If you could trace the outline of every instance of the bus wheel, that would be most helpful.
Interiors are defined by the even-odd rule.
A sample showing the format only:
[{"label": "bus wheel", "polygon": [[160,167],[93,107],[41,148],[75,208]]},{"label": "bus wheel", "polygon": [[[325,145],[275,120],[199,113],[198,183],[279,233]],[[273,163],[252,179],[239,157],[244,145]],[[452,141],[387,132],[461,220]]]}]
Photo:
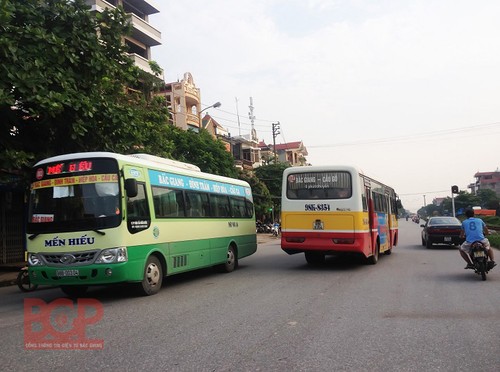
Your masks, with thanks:
[{"label": "bus wheel", "polygon": [[238,263],[237,258],[235,247],[232,245],[228,247],[227,255],[227,259],[225,263],[218,266],[217,267],[219,271],[228,273],[234,271],[237,267]]},{"label": "bus wheel", "polygon": [[143,279],[141,283],[139,283],[139,289],[142,294],[147,296],[156,294],[161,289],[163,277],[162,268],[161,264],[159,260],[155,255],[149,256],[145,266],[144,272]]},{"label": "bus wheel", "polygon": [[321,253],[317,252],[304,252],[307,263],[311,265],[319,265],[325,262],[325,255]]},{"label": "bus wheel", "polygon": [[87,286],[80,286],[64,285],[60,287],[63,293],[69,297],[70,298],[77,298],[83,296],[86,292],[88,288]]},{"label": "bus wheel", "polygon": [[379,256],[379,252],[380,248],[378,244],[377,244],[373,253],[367,260],[368,264],[373,265],[375,265],[378,261]]}]

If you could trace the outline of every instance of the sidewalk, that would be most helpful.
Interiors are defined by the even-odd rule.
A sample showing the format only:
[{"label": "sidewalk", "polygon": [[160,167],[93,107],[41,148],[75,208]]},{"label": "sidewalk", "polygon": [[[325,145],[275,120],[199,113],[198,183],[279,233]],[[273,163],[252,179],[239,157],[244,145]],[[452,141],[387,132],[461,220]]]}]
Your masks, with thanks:
[{"label": "sidewalk", "polygon": [[[15,285],[17,276],[21,268],[27,264],[24,262],[18,262],[20,263],[4,264],[5,265],[0,264],[0,287]],[[271,241],[279,241],[279,238],[278,238],[266,233],[257,234],[258,244],[262,244]]]}]

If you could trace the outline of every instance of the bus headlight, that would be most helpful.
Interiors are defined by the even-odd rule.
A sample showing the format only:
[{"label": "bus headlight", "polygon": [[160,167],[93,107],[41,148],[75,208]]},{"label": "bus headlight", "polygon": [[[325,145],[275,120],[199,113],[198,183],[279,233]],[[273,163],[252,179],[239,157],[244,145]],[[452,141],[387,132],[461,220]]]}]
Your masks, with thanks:
[{"label": "bus headlight", "polygon": [[28,262],[30,266],[38,266],[43,265],[43,262],[38,254],[33,253],[29,253],[28,256]]},{"label": "bus headlight", "polygon": [[126,247],[119,247],[117,248],[104,249],[98,257],[95,262],[98,263],[103,263],[107,264],[112,263],[127,262],[128,260],[127,251]]}]

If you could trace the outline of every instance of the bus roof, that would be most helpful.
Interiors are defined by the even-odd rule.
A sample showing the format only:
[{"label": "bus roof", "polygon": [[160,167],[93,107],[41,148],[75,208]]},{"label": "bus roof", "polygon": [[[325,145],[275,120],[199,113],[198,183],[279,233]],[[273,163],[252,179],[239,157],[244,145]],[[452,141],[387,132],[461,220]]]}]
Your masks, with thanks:
[{"label": "bus roof", "polygon": [[326,165],[324,166],[297,166],[286,168],[284,171],[288,173],[293,172],[308,172],[329,171],[336,170],[343,171],[347,171],[355,173],[364,174],[357,167],[350,165]]},{"label": "bus roof", "polygon": [[37,162],[33,167],[39,166],[48,163],[85,158],[111,158],[125,162],[139,165],[162,171],[171,172],[176,172],[185,175],[196,177],[202,176],[208,179],[236,184],[246,186],[250,185],[245,181],[233,178],[201,172],[200,168],[195,165],[174,160],[160,157],[143,153],[126,155],[109,152],[79,152],[54,156]]}]

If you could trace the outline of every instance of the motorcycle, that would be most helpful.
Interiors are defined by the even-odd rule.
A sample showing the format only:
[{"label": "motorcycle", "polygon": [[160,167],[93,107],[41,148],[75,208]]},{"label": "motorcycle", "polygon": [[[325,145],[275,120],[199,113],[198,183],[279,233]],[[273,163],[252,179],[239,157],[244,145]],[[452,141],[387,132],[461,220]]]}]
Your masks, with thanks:
[{"label": "motorcycle", "polygon": [[26,266],[22,268],[21,269],[17,276],[16,283],[19,289],[24,292],[28,292],[36,290],[39,286],[31,283],[27,266]]},{"label": "motorcycle", "polygon": [[481,276],[482,280],[485,281],[486,279],[486,275],[492,267],[491,265],[491,261],[488,261],[488,253],[484,245],[480,241],[476,241],[471,244],[471,252],[470,254],[474,268],[475,273]]},{"label": "motorcycle", "polygon": [[272,235],[277,238],[280,233],[280,225],[278,224],[274,224],[272,227]]}]

